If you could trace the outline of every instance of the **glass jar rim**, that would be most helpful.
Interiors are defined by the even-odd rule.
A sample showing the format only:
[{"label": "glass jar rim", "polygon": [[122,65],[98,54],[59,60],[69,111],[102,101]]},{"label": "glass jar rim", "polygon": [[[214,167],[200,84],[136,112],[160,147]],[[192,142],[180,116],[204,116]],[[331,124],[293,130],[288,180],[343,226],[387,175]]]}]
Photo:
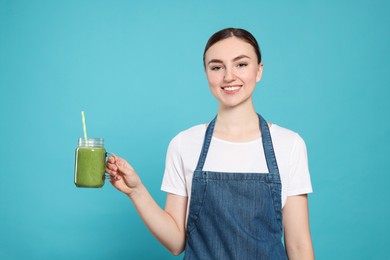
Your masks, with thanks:
[{"label": "glass jar rim", "polygon": [[86,138],[88,139],[83,138],[79,138],[78,142],[78,146],[89,147],[104,147],[104,139],[102,138]]}]

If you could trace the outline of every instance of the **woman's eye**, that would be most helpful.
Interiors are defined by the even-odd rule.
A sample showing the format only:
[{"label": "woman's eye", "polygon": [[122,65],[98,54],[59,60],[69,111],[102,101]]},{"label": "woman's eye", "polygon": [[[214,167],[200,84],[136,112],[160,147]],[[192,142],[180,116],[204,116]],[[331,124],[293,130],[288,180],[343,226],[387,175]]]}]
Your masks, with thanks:
[{"label": "woman's eye", "polygon": [[210,68],[212,69],[210,70],[217,71],[221,69],[221,67],[219,66],[214,66]]},{"label": "woman's eye", "polygon": [[239,63],[238,66],[239,68],[244,67],[245,67],[249,64],[245,63]]}]

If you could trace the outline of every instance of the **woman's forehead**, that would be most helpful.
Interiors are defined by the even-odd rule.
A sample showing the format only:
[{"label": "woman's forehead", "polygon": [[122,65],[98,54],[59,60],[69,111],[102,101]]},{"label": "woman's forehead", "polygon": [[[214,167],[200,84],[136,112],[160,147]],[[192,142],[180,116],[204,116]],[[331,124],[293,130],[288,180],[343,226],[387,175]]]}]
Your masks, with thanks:
[{"label": "woman's forehead", "polygon": [[250,58],[256,58],[256,54],[254,49],[252,45],[245,41],[236,37],[231,37],[220,41],[216,43],[209,48],[205,54],[205,59],[208,60],[212,59],[227,60],[231,60],[236,58],[236,57],[244,55]]}]

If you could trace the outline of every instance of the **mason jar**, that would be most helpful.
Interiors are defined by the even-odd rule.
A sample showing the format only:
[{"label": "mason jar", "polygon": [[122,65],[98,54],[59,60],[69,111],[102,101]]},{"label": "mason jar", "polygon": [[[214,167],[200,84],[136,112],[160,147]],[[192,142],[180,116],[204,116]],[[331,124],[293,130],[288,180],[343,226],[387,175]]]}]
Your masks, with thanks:
[{"label": "mason jar", "polygon": [[79,138],[78,145],[75,152],[75,161],[74,182],[77,187],[100,188],[104,185],[105,175],[106,151],[104,147],[104,138]]}]

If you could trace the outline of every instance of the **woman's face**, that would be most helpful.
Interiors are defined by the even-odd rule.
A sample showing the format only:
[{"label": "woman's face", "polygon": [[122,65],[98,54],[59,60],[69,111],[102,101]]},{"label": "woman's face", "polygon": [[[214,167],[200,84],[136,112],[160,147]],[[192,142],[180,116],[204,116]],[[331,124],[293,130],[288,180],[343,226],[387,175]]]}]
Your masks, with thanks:
[{"label": "woman's face", "polygon": [[262,64],[258,64],[256,53],[252,45],[236,37],[231,37],[220,41],[211,46],[207,51],[205,55],[205,69],[211,92],[217,99],[221,107],[234,107],[247,102],[252,102],[252,94],[255,88],[256,83],[260,81],[262,74]]}]

